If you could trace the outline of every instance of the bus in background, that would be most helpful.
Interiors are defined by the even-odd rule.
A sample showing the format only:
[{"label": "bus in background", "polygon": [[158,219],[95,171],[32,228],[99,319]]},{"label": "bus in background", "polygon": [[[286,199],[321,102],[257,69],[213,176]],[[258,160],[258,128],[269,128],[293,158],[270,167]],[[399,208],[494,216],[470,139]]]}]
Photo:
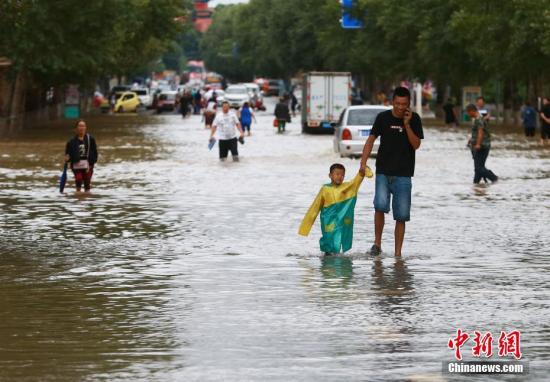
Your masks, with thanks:
[{"label": "bus in background", "polygon": [[213,89],[223,89],[224,80],[223,76],[217,73],[213,72],[209,72],[206,76],[204,83],[206,88]]},{"label": "bus in background", "polygon": [[206,78],[206,72],[205,67],[203,61],[198,61],[192,60],[188,62],[186,68],[184,72],[184,76],[187,77],[188,81],[197,82],[203,82]]}]

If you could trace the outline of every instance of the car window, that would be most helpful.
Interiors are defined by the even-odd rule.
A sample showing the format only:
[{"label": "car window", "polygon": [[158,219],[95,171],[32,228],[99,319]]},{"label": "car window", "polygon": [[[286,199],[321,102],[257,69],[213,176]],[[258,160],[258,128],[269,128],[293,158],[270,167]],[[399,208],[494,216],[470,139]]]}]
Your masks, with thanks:
[{"label": "car window", "polygon": [[122,92],[128,90],[128,87],[122,86],[116,86],[112,88],[112,92]]},{"label": "car window", "polygon": [[374,122],[378,114],[384,110],[381,109],[357,109],[349,111],[347,121],[347,125],[372,125]]},{"label": "car window", "polygon": [[247,89],[245,88],[228,88],[227,90],[226,88],[226,93],[229,94],[247,94]]},{"label": "car window", "polygon": [[134,97],[131,95],[126,95],[123,97],[123,101],[124,99],[125,101],[130,99]]},{"label": "car window", "polygon": [[139,95],[143,95],[141,96],[147,95],[147,91],[145,90],[136,90],[135,93]]}]

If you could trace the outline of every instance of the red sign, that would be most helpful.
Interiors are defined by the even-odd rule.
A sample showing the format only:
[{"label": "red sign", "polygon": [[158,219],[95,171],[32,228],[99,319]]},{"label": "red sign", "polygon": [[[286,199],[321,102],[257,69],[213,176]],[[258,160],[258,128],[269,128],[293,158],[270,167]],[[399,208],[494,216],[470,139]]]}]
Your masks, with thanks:
[{"label": "red sign", "polygon": [[[518,360],[522,358],[521,347],[521,332],[514,330],[507,333],[502,330],[498,340],[498,356],[503,357],[512,356]],[[471,350],[473,356],[478,358],[482,356],[489,358],[493,356],[493,337],[490,331],[482,335],[479,331],[474,331],[474,335],[473,339],[474,345]],[[455,337],[448,339],[448,348],[454,350],[454,355],[457,360],[462,360],[462,356],[461,349],[470,338],[469,334],[464,332],[460,329],[458,329]]]}]

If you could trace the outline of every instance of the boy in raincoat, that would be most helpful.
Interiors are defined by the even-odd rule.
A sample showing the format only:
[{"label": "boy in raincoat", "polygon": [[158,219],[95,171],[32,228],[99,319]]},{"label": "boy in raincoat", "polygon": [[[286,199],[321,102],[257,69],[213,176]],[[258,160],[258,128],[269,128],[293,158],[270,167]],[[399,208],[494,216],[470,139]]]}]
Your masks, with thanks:
[{"label": "boy in raincoat", "polygon": [[[305,216],[299,229],[299,234],[304,236],[308,235],[320,211],[321,214],[320,219],[321,224],[322,236],[320,240],[320,247],[321,251],[328,255],[348,251],[352,246],[353,233],[354,211],[356,203],[358,190],[363,180],[363,176],[359,172],[351,182],[343,182],[345,175],[345,167],[340,164],[333,164],[330,168],[329,178],[331,179],[331,183],[323,185],[321,189]],[[372,172],[368,166],[365,175],[369,178],[373,176]]]}]

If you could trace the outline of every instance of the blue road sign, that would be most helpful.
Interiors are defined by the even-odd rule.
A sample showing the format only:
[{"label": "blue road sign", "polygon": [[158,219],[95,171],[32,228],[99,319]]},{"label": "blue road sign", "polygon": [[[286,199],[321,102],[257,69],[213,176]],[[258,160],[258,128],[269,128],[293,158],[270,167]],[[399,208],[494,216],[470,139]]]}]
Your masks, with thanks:
[{"label": "blue road sign", "polygon": [[347,29],[358,29],[363,28],[364,25],[362,21],[352,16],[351,12],[354,6],[353,0],[340,0],[342,8],[342,17],[340,21],[342,28]]}]

